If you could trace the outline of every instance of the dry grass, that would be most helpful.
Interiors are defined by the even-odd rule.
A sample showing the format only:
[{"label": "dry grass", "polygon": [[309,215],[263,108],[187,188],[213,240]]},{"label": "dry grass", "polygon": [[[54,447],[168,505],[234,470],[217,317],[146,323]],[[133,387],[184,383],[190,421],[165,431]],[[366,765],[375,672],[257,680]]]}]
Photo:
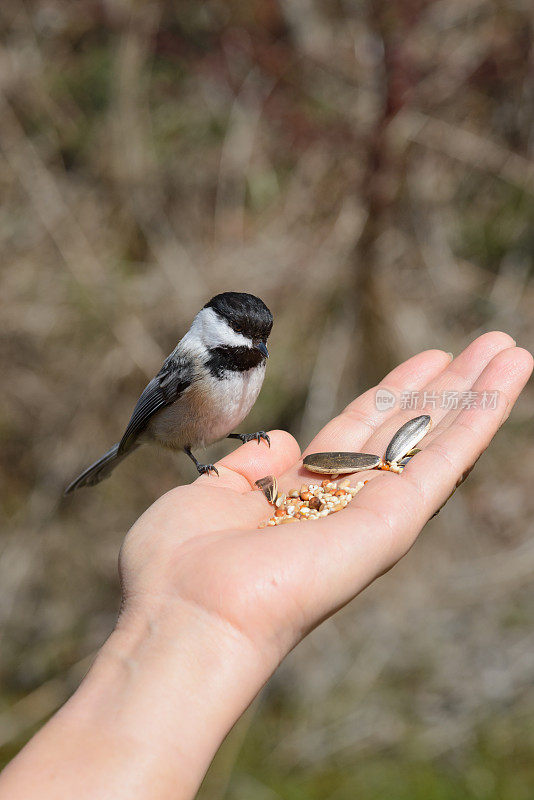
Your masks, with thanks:
[{"label": "dry grass", "polygon": [[[172,12],[167,4],[4,0],[0,12],[0,148],[2,285],[0,438],[3,533],[0,542],[0,617],[2,633],[0,739],[6,759],[74,686],[85,657],[97,647],[113,625],[117,604],[116,555],[125,531],[142,510],[166,489],[192,477],[188,460],[140,450],[103,486],[61,501],[61,490],[77,471],[117,439],[141,388],[208,297],[224,289],[250,290],[264,298],[276,315],[267,380],[249,426],[289,428],[303,445],[329,416],[399,360],[434,345],[456,352],[483,329],[504,328],[526,347],[534,348],[532,94],[532,29],[527,4],[514,0],[502,8],[488,1],[324,3],[318,0],[182,3]],[[471,477],[427,531],[406,561],[302,644],[276,676],[243,742],[203,792],[208,798],[405,798],[398,785],[410,786],[411,762],[447,770],[442,782],[413,785],[410,797],[455,797],[527,799],[534,744],[525,733],[534,711],[532,646],[534,549],[531,441],[534,395],[529,387],[510,420]],[[389,783],[381,784],[369,765],[376,763]]]}]

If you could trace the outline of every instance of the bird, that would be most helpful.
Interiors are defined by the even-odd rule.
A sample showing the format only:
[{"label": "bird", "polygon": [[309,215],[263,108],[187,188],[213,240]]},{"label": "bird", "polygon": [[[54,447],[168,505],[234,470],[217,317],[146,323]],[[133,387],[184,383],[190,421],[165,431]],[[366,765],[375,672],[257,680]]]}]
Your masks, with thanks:
[{"label": "bird", "polygon": [[154,443],[173,450],[183,450],[194,463],[199,475],[219,472],[213,464],[201,464],[191,450],[205,447],[224,438],[238,439],[244,443],[254,440],[270,444],[269,436],[264,430],[249,434],[233,432],[251,410],[263,383],[268,355],[267,342],[273,323],[273,314],[261,299],[251,294],[242,292],[224,292],[212,297],[196,315],[189,329],[140,395],[120,441],[70,483],[63,494],[69,494],[80,487],[93,486],[109,476],[116,466],[143,443]]}]

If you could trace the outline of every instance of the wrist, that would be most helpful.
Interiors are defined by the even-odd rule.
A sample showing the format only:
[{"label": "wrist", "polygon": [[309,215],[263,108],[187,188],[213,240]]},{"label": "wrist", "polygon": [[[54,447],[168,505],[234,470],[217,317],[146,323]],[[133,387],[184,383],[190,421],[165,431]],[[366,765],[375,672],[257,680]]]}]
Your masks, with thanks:
[{"label": "wrist", "polygon": [[[136,751],[144,764],[142,780],[151,788],[147,796],[180,798],[193,797],[211,760],[227,733],[255,696],[276,666],[260,656],[250,641],[231,626],[227,626],[201,609],[172,601],[163,609],[139,610],[129,607],[122,613],[115,630],[103,647],[81,691],[83,701],[92,716],[102,720],[112,741],[127,743],[127,757],[130,762]],[[161,783],[160,794],[154,791],[155,781]]]},{"label": "wrist", "polygon": [[5,771],[0,791],[23,787],[27,796],[63,798],[76,796],[83,800],[112,797],[116,800],[155,798],[159,800],[186,800],[193,798],[214,755],[227,733],[255,696],[276,665],[260,655],[249,641],[237,631],[200,609],[172,600],[162,608],[137,609],[132,603],[121,615],[115,630],[100,650],[93,665],[79,688],[67,703],[31,741]]}]

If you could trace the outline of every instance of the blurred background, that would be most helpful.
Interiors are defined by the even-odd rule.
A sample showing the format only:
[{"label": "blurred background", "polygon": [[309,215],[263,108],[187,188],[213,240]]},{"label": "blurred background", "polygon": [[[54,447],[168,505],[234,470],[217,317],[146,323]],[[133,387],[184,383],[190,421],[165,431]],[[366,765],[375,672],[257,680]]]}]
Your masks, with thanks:
[{"label": "blurred background", "polygon": [[[402,359],[433,346],[458,353],[476,334],[499,327],[534,349],[534,62],[532,9],[528,0],[181,0],[175,3],[110,0],[3,0],[0,9],[0,168],[1,326],[0,465],[2,532],[0,540],[0,753],[4,764],[70,694],[113,625],[118,608],[117,553],[125,532],[141,512],[164,491],[193,477],[189,459],[148,449],[137,452],[101,487],[61,499],[64,485],[119,438],[139,393],[206,300],[221,290],[242,290],[261,295],[276,315],[265,385],[245,429],[287,427],[304,446],[328,418]],[[534,797],[533,391],[531,385],[471,477],[424,533],[406,560],[297,648],[226,742],[201,790],[202,800],[447,800],[451,798],[526,800]],[[226,441],[207,454],[214,459],[236,446]]]}]

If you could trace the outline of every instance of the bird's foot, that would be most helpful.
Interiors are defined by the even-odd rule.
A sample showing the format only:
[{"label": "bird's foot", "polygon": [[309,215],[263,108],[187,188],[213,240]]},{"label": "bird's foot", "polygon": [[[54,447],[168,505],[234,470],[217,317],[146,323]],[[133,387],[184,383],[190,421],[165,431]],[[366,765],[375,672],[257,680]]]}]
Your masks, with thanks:
[{"label": "bird's foot", "polygon": [[199,475],[207,474],[208,475],[213,472],[219,476],[219,473],[216,467],[212,464],[200,464],[199,462],[193,454],[189,446],[184,448],[185,452],[194,463]]},{"label": "bird's foot", "polygon": [[270,448],[270,438],[268,434],[264,431],[259,431],[254,433],[240,434],[232,434],[227,438],[235,438],[239,439],[242,443],[246,443],[254,440],[258,442],[258,444],[264,439]]},{"label": "bird's foot", "polygon": [[202,464],[198,463],[196,466],[199,475],[207,474],[208,475],[213,471],[218,477],[219,475],[218,469],[212,464]]}]

